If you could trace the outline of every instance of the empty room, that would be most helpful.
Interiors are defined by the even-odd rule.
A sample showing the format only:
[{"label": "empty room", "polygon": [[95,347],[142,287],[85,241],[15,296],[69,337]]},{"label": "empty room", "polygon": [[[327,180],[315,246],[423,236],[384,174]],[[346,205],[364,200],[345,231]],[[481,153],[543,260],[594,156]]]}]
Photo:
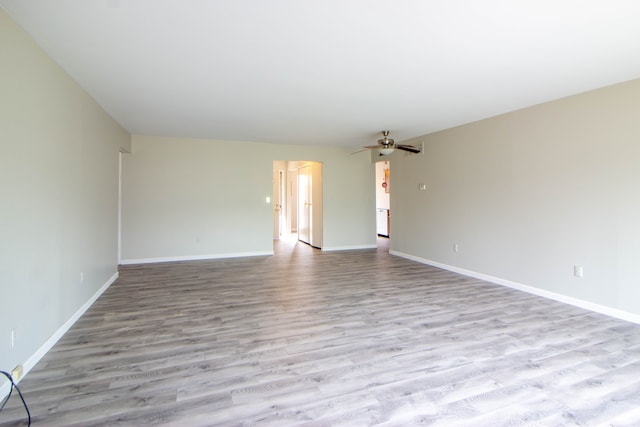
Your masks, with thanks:
[{"label": "empty room", "polygon": [[254,426],[573,426],[640,426],[640,3],[629,0],[595,1],[239,0],[0,0],[0,298],[0,426]]}]

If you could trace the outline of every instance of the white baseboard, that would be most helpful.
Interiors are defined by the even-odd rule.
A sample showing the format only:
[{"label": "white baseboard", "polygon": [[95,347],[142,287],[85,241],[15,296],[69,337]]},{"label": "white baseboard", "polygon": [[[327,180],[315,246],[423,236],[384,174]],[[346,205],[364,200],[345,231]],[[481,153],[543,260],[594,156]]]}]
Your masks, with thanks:
[{"label": "white baseboard", "polygon": [[255,252],[249,252],[227,253],[221,254],[199,255],[180,256],[136,259],[127,259],[121,260],[120,264],[123,265],[144,264],[153,263],[170,262],[189,261],[206,260],[230,258],[261,256],[270,256],[274,255],[274,251],[257,251]]},{"label": "white baseboard", "polygon": [[340,251],[353,250],[372,249],[376,249],[378,245],[374,244],[372,245],[363,245],[345,246],[325,247],[321,248],[322,252]]},{"label": "white baseboard", "polygon": [[440,268],[457,273],[507,287],[557,301],[630,322],[640,324],[640,315],[587,301],[550,291],[492,276],[458,267],[445,264],[396,251],[389,250],[390,254],[398,256],[418,262]]},{"label": "white baseboard", "polygon": [[[101,286],[92,297],[81,306],[51,337],[31,356],[23,364],[23,376],[15,383],[19,383],[40,360],[62,337],[71,327],[111,285],[116,281],[119,276],[118,271],[108,279],[106,283]],[[4,398],[10,391],[11,384],[8,382],[0,388],[0,399]]]}]

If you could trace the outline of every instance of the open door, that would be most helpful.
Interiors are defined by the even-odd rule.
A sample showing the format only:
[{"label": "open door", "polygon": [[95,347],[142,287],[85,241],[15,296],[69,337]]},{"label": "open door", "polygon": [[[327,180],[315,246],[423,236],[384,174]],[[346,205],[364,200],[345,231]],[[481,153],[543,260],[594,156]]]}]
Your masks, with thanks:
[{"label": "open door", "polygon": [[322,229],[323,225],[322,220],[322,164],[317,162],[307,162],[298,168],[298,216],[297,220],[298,238],[301,241],[317,248],[322,248]]},{"label": "open door", "polygon": [[298,170],[290,164],[288,166],[286,181],[287,179],[287,190],[286,194],[287,202],[286,204],[287,208],[286,212],[287,224],[287,233],[297,233],[298,231]]},{"label": "open door", "polygon": [[298,239],[304,243],[311,244],[311,217],[312,213],[311,209],[312,205],[311,194],[311,167],[309,164],[298,169]]}]

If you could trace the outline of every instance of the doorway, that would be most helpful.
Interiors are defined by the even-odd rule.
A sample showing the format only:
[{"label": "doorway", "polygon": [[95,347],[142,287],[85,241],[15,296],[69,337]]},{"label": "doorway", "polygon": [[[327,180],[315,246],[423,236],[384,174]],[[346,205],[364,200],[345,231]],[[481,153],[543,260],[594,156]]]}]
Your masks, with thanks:
[{"label": "doorway", "polygon": [[380,161],[375,164],[376,169],[375,178],[376,210],[376,232],[378,237],[388,239],[390,236],[390,194],[391,190],[390,181],[390,161]]},{"label": "doorway", "polygon": [[273,220],[273,238],[278,239],[282,236],[284,228],[284,211],[283,206],[285,202],[285,171],[282,169],[275,169],[276,165],[274,161],[273,178],[273,207],[274,211]]},{"label": "doorway", "polygon": [[316,248],[321,248],[323,240],[323,208],[322,163],[309,161],[273,161],[273,240],[283,240],[296,242],[300,241]]}]

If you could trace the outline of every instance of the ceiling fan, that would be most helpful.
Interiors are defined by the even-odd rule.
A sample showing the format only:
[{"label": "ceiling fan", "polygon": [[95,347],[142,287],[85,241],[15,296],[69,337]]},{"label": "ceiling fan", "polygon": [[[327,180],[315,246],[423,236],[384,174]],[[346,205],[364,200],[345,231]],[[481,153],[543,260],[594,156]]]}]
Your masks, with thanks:
[{"label": "ceiling fan", "polygon": [[366,146],[362,148],[369,149],[377,149],[380,155],[382,156],[391,154],[395,149],[397,149],[413,153],[420,153],[421,151],[419,148],[411,145],[395,144],[394,140],[388,137],[390,131],[384,130],[380,132],[383,136],[383,138],[378,140],[378,145]]}]

